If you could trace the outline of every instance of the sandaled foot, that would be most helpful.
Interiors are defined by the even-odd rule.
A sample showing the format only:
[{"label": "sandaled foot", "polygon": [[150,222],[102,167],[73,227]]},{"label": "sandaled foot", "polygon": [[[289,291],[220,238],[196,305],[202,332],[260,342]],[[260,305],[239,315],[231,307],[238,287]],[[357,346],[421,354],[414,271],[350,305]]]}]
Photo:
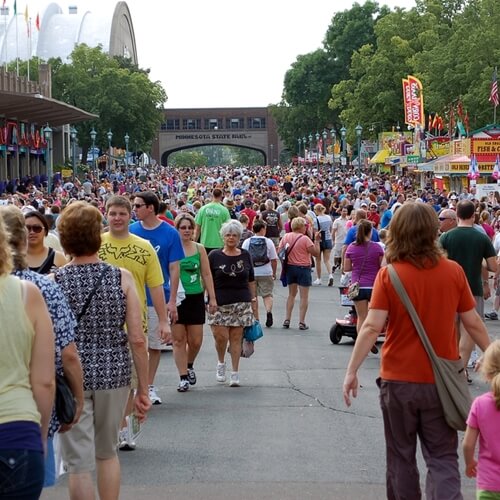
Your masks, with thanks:
[{"label": "sandaled foot", "polygon": [[307,330],[310,328],[304,323],[300,322],[299,325],[299,330]]},{"label": "sandaled foot", "polygon": [[284,320],[282,327],[285,329],[288,329],[290,326],[290,320]]}]

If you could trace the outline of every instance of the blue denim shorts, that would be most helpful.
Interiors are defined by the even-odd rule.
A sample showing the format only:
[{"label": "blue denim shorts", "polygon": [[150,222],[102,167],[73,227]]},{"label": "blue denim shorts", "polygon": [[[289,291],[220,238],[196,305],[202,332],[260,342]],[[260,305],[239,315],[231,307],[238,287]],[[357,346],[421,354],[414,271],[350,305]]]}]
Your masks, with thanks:
[{"label": "blue denim shorts", "polygon": [[357,297],[352,299],[354,301],[352,302],[360,301],[364,300],[369,301],[371,300],[371,296],[372,294],[373,288],[359,288],[359,293]]},{"label": "blue denim shorts", "polygon": [[298,284],[299,286],[310,287],[312,284],[311,266],[304,266],[292,265],[288,264],[286,276],[288,285],[293,284]]},{"label": "blue denim shorts", "polygon": [[40,497],[44,481],[44,458],[42,453],[38,451],[24,450],[6,450],[0,449],[0,498],[4,499],[29,500],[35,500]]}]

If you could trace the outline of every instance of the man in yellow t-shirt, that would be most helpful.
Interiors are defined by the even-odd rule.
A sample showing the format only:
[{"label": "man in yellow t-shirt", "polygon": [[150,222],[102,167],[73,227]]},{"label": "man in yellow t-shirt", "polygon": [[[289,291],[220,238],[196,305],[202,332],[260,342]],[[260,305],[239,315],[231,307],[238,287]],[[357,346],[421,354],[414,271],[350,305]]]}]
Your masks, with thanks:
[{"label": "man in yellow t-shirt", "polygon": [[[159,336],[165,342],[171,341],[171,332],[168,320],[163,286],[164,280],[159,260],[155,250],[149,241],[129,233],[129,226],[132,208],[128,199],[122,196],[113,196],[106,202],[106,216],[109,226],[109,233],[102,234],[102,241],[99,253],[99,258],[108,263],[126,269],[132,273],[142,306],[143,326],[145,332],[147,332],[147,315],[146,288],[148,288],[154,308],[158,316],[159,324]],[[135,444],[130,436],[130,430],[128,424],[121,432],[125,438],[120,439],[120,449],[135,449]],[[131,412],[132,406],[127,403],[126,416]],[[129,397],[129,403],[133,401]]]}]

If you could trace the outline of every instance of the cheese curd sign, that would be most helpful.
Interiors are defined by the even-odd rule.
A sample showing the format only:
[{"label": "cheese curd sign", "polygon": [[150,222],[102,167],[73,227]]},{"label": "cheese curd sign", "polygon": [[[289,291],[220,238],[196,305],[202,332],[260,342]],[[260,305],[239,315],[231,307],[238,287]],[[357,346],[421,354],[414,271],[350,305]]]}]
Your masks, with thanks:
[{"label": "cheese curd sign", "polygon": [[423,98],[423,89],[422,84],[419,79],[411,75],[406,78],[402,79],[405,120],[406,124],[414,126],[419,125],[425,128],[425,122]]}]

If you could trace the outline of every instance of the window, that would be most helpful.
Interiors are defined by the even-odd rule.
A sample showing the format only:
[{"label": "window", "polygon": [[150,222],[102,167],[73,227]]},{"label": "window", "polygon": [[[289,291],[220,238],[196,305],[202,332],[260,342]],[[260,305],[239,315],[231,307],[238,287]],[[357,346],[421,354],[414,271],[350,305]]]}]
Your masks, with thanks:
[{"label": "window", "polygon": [[220,120],[216,118],[212,118],[210,119],[205,119],[205,124],[204,128],[212,130],[217,129],[221,129],[222,127],[222,120]]},{"label": "window", "polygon": [[183,122],[183,129],[186,130],[192,130],[201,128],[201,121],[200,120],[192,119],[184,119]]},{"label": "window", "polygon": [[229,129],[243,129],[244,127],[244,119],[242,118],[227,118],[226,121],[226,128]]},{"label": "window", "polygon": [[247,120],[247,124],[248,128],[259,129],[265,129],[266,127],[266,119],[264,118],[248,118]]},{"label": "window", "polygon": [[166,130],[180,130],[180,120],[178,119],[167,119],[166,122]]}]

